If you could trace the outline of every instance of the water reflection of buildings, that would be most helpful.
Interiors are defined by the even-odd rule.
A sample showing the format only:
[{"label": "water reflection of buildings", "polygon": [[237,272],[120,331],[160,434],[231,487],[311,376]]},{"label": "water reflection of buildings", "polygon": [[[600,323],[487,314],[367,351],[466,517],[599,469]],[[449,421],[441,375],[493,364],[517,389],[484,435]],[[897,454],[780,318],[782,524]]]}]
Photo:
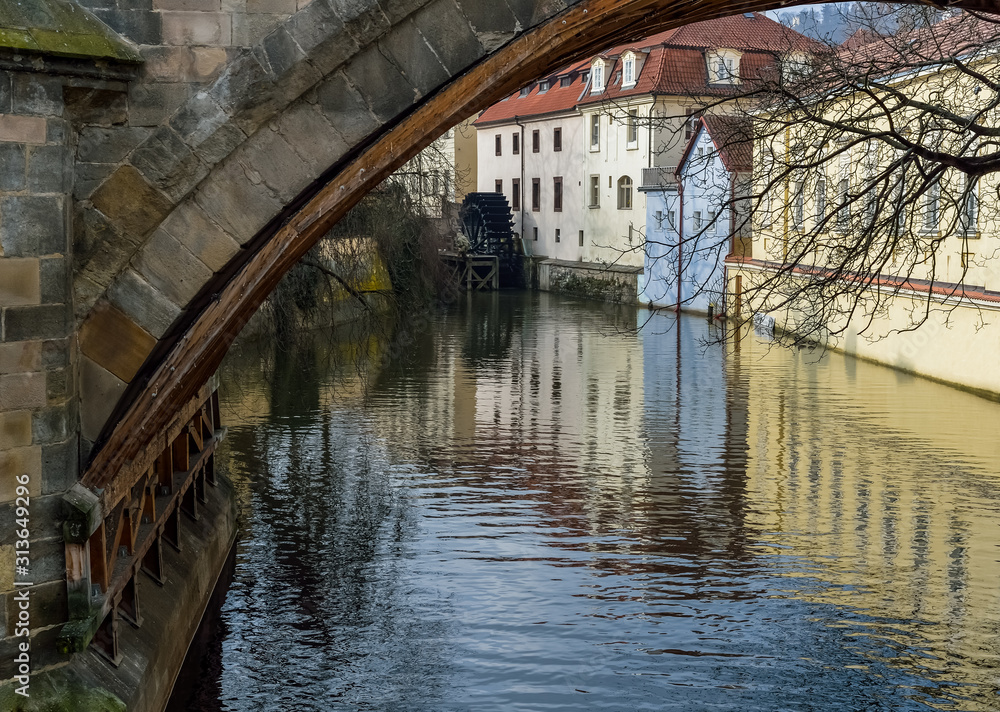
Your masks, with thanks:
[{"label": "water reflection of buildings", "polygon": [[751,337],[743,342],[742,367],[755,372],[746,380],[749,415],[747,427],[746,520],[755,535],[757,553],[774,560],[776,572],[791,577],[787,594],[864,616],[855,642],[864,656],[900,667],[912,666],[926,676],[971,685],[960,693],[976,704],[995,704],[1000,566],[997,531],[1000,491],[995,469],[1000,450],[994,431],[998,405],[948,387],[838,355],[769,348]]}]

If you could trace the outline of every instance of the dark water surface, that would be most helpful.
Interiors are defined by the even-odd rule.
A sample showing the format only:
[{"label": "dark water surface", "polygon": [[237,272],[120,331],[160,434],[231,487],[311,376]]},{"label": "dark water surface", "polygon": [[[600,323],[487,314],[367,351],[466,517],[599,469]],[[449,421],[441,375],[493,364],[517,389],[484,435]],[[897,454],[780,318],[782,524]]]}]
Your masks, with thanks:
[{"label": "dark water surface", "polygon": [[230,435],[220,456],[240,492],[244,523],[233,582],[203,651],[200,679],[176,691],[178,710],[358,710],[442,712],[456,710],[1000,710],[1000,477],[997,473],[1000,404],[834,354],[770,348],[753,334],[705,346],[721,334],[697,317],[654,317],[637,335],[627,330],[649,314],[543,295],[481,295],[408,328],[414,339],[395,338],[401,358],[364,376],[330,366],[322,347],[280,358],[270,382],[263,382],[259,361],[232,365],[223,382]]}]

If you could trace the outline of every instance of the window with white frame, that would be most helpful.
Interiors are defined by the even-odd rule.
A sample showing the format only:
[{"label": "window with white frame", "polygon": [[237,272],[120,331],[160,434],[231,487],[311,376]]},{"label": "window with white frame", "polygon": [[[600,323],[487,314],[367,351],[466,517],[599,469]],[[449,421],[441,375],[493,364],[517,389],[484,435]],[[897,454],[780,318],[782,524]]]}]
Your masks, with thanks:
[{"label": "window with white frame", "polygon": [[740,51],[730,49],[719,49],[710,51],[706,55],[709,80],[709,84],[736,84],[740,83],[739,72]]},{"label": "window with white frame", "polygon": [[637,118],[638,112],[635,108],[628,111],[626,132],[627,130],[627,149],[636,149],[638,146],[638,135]]},{"label": "window with white frame", "polygon": [[636,74],[635,70],[636,64],[636,59],[634,54],[628,52],[622,55],[622,82],[623,88],[630,88],[635,85],[636,79]]},{"label": "window with white frame", "polygon": [[925,191],[923,198],[922,226],[923,232],[937,232],[939,225],[940,187],[940,183],[936,181]]},{"label": "window with white frame", "polygon": [[618,182],[618,209],[632,209],[632,192],[633,184],[630,176],[622,176]]},{"label": "window with white frame", "polygon": [[967,237],[978,237],[978,214],[979,210],[978,189],[978,179],[966,177],[966,186],[963,192],[961,203],[959,228],[962,234]]},{"label": "window with white frame", "polygon": [[804,229],[805,215],[805,192],[804,181],[800,179],[792,184],[792,192],[793,206],[792,215],[793,229],[801,233]]},{"label": "window with white frame", "polygon": [[604,61],[599,59],[593,62],[591,74],[591,92],[594,93],[600,92],[604,90]]},{"label": "window with white frame", "polygon": [[826,216],[826,179],[822,176],[817,179],[815,191],[814,207],[815,209],[815,222],[817,226],[821,226]]},{"label": "window with white frame", "polygon": [[702,213],[700,210],[692,211],[692,227],[693,231],[698,232],[702,229]]},{"label": "window with white frame", "polygon": [[600,113],[591,114],[591,150],[599,150],[600,146]]},{"label": "window with white frame", "polygon": [[590,175],[589,207],[594,208],[599,207],[600,203],[600,175]]}]

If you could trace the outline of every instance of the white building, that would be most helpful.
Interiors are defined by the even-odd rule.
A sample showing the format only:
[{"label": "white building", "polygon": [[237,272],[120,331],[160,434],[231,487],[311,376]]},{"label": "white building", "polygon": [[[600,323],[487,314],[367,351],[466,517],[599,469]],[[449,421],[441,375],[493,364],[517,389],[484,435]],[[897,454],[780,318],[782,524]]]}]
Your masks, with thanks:
[{"label": "white building", "polygon": [[[756,12],[696,23],[615,48],[535,82],[486,110],[478,120],[478,190],[503,192],[515,209],[515,230],[522,232],[529,253],[554,259],[564,268],[572,261],[592,275],[607,265],[615,265],[631,275],[635,295],[639,287],[636,275],[645,265],[644,241],[647,234],[647,193],[639,188],[662,188],[673,183],[673,174],[695,130],[699,108],[733,94],[765,67],[774,67],[777,57],[815,48],[816,43]],[[521,153],[514,154],[513,135],[519,136]],[[555,151],[555,130],[561,132],[560,150]]]},{"label": "white building", "polygon": [[560,260],[579,261],[582,255],[583,191],[580,169],[584,159],[580,120],[575,105],[586,89],[587,76],[582,64],[561,70],[487,109],[476,122],[478,149],[478,189],[484,192],[493,191],[505,194],[514,212],[514,230],[523,237],[527,255],[541,255]]}]

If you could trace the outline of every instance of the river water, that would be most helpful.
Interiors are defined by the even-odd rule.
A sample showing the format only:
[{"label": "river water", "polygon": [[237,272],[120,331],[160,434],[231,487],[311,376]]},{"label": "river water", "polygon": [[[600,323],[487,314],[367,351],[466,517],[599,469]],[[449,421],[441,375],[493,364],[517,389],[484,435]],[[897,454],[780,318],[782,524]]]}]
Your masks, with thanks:
[{"label": "river water", "polygon": [[[401,330],[335,346],[314,343],[279,358],[263,378],[260,358],[233,359],[223,377],[224,415],[231,429],[219,458],[238,487],[243,520],[232,583],[206,638],[196,646],[198,672],[175,690],[174,710],[544,711],[549,710],[1000,710],[1000,489],[997,403],[837,354],[773,347],[757,335],[725,333],[702,318],[663,316],[542,294],[485,294],[407,322]],[[921,348],[917,331],[908,348]]]}]

